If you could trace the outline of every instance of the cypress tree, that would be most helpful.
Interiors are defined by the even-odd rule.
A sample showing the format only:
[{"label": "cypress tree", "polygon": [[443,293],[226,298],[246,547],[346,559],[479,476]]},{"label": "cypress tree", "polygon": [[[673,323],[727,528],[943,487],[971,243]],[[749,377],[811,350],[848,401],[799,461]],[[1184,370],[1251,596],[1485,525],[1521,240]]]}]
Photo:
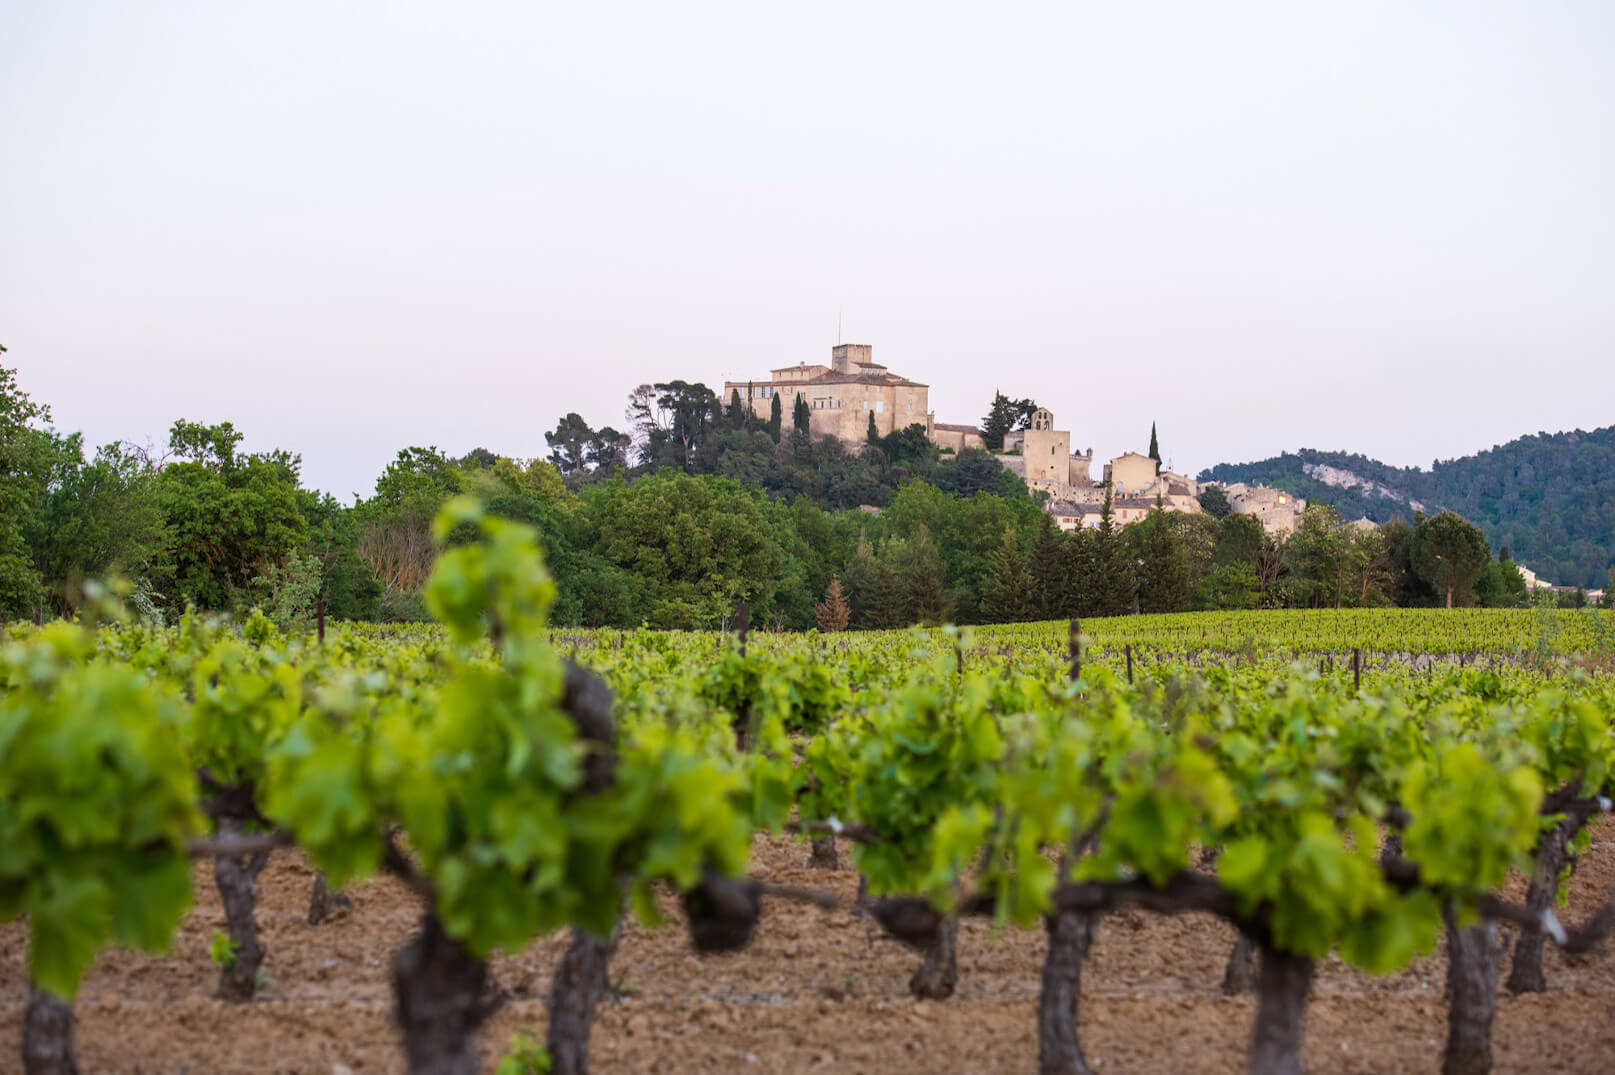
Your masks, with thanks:
[{"label": "cypress tree", "polygon": [[1025,619],[1027,596],[1032,582],[1012,527],[1006,527],[1001,545],[994,553],[990,561],[984,586],[980,608],[982,621],[989,623],[1014,623]]},{"label": "cypress tree", "polygon": [[1148,455],[1155,463],[1156,474],[1159,474],[1162,462],[1159,448],[1155,423],[1152,421],[1152,427]]},{"label": "cypress tree", "polygon": [[744,428],[750,417],[749,411],[744,405],[737,389],[733,389],[727,416],[731,425],[735,428]]},{"label": "cypress tree", "polygon": [[770,411],[770,417],[767,424],[767,431],[772,439],[776,444],[780,441],[782,424],[782,408],[780,396],[776,392],[772,397]]},{"label": "cypress tree", "polygon": [[806,400],[799,392],[796,396],[793,412],[793,430],[796,434],[806,437],[810,432],[810,410]]},{"label": "cypress tree", "polygon": [[868,416],[868,422],[866,434],[866,440],[869,445],[877,445],[880,440],[880,435],[874,413],[871,409]]}]

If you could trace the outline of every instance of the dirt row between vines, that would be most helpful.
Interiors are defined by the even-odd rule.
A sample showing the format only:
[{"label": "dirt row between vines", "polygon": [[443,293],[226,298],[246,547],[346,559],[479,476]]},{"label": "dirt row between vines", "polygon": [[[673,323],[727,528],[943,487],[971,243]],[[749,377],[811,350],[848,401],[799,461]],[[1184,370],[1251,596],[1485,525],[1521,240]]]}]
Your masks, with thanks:
[{"label": "dirt row between vines", "polygon": [[[770,902],[753,943],[740,954],[698,958],[678,921],[656,931],[629,925],[611,967],[616,996],[603,1006],[590,1045],[597,1072],[1035,1072],[1035,1004],[1044,944],[1041,930],[994,929],[989,922],[968,921],[960,932],[960,988],[947,1002],[914,1001],[905,986],[920,958],[851,913]],[[402,1071],[401,1053],[389,1021],[388,959],[417,926],[421,911],[404,888],[384,878],[352,889],[354,912],[315,928],[304,921],[313,875],[296,854],[278,854],[260,880],[259,928],[268,953],[261,999],[243,1008],[211,999],[217,977],[206,948],[225,923],[206,863],[196,868],[197,900],[168,956],[154,958],[115,949],[102,954],[79,993],[77,1045],[85,1071],[157,1073]],[[1217,992],[1233,931],[1211,917],[1135,915],[1107,917],[1084,975],[1080,1034],[1094,1069],[1115,1072],[1240,1072],[1255,1001]],[[1306,1019],[1305,1061],[1310,1072],[1436,1072],[1445,1030],[1444,955],[1438,952],[1390,978],[1376,979],[1329,959],[1320,969]],[[1494,1037],[1500,1072],[1615,1072],[1615,946],[1607,945],[1572,961],[1550,948],[1545,961],[1550,993],[1500,999]],[[481,1034],[489,1070],[517,1031],[542,1034],[545,992],[565,939],[559,935],[493,961],[494,974],[510,1000]],[[24,999],[25,923],[0,928],[0,1072],[15,1069]],[[831,889],[851,903],[856,875],[806,870],[807,845],[758,839],[756,873],[772,881]],[[1615,879],[1615,821],[1604,818],[1572,881],[1570,921],[1609,897]]]}]

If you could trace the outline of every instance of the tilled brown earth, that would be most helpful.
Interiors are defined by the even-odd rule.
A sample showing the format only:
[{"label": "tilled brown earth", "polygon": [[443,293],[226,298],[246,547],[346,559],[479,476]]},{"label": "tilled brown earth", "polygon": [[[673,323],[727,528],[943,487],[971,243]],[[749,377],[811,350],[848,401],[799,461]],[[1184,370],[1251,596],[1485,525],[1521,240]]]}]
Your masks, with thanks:
[{"label": "tilled brown earth", "polygon": [[[770,901],[753,943],[740,954],[702,958],[692,954],[680,923],[656,931],[628,925],[610,969],[617,996],[602,1007],[590,1048],[598,1072],[1035,1072],[1035,1006],[1044,942],[1041,931],[999,930],[975,920],[961,928],[959,991],[946,1002],[915,1002],[906,990],[919,956],[890,940],[867,918]],[[385,878],[353,889],[354,911],[316,928],[304,922],[313,874],[295,855],[283,853],[260,878],[259,924],[267,954],[260,1000],[238,1007],[212,999],[217,977],[206,947],[225,922],[207,865],[196,868],[198,900],[169,955],[157,959],[117,950],[104,952],[78,994],[77,1048],[84,1070],[143,1073],[401,1071],[401,1052],[389,1021],[388,958],[417,926],[421,909],[403,888]],[[1084,972],[1080,1033],[1089,1062],[1100,1072],[1242,1072],[1254,1000],[1222,997],[1218,990],[1233,931],[1209,917],[1109,916]],[[1438,951],[1391,978],[1375,979],[1331,960],[1320,967],[1306,1019],[1305,1063],[1312,1072],[1435,1072],[1445,1032],[1444,955]],[[1550,948],[1545,961],[1550,993],[1499,999],[1494,1039],[1500,1072],[1615,1072],[1615,957],[1609,944],[1572,961]],[[516,1031],[543,1035],[543,995],[566,940],[559,935],[494,961],[494,975],[510,999],[480,1038],[490,1070]],[[14,922],[0,929],[0,1072],[15,1069],[24,1001],[26,925]],[[807,870],[805,843],[757,841],[756,873],[776,882],[832,889],[849,904],[857,885],[853,873]],[[1567,919],[1577,920],[1608,898],[1615,883],[1615,822],[1604,819],[1574,878]]]}]

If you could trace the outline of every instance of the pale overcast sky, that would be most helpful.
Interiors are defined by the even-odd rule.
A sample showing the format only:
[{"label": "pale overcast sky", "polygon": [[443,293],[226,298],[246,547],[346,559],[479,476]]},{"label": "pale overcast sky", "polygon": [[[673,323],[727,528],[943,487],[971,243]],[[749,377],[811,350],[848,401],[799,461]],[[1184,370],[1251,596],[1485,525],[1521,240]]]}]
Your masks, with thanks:
[{"label": "pale overcast sky", "polygon": [[91,440],[163,441],[174,418],[236,422],[252,447],[300,451],[307,482],[342,496],[369,492],[386,461],[410,443],[535,456],[565,410],[617,428],[633,385],[682,377],[711,384],[829,355],[838,324],[895,371],[927,383],[940,422],[978,421],[995,389],[1040,400],[1100,458],[1145,446],[1154,419],[1166,457],[1182,471],[1304,447],[1354,449],[1396,464],[1428,464],[1535,432],[1615,422],[1615,5],[1607,3],[854,3],[59,3],[0,4],[0,338],[27,391]]}]

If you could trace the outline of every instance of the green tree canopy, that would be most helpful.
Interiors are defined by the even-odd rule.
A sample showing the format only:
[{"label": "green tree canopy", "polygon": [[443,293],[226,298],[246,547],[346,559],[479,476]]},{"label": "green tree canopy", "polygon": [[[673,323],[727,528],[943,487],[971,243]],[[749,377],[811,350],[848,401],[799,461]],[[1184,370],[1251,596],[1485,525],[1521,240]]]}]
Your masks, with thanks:
[{"label": "green tree canopy", "polygon": [[1490,548],[1480,530],[1454,513],[1444,511],[1419,523],[1413,532],[1412,563],[1419,577],[1445,595],[1446,608],[1472,600],[1474,586],[1490,563]]}]

